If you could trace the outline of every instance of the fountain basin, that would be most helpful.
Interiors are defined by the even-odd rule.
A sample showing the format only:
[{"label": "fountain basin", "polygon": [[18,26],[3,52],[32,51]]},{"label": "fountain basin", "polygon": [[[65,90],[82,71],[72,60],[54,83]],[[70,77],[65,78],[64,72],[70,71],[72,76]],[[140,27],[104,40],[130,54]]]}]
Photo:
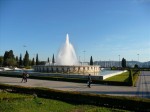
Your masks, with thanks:
[{"label": "fountain basin", "polygon": [[75,66],[69,65],[51,65],[47,66],[43,65],[36,65],[35,67],[34,65],[34,70],[35,72],[39,72],[54,73],[73,73],[77,74],[92,73],[99,73],[100,71],[100,67],[98,66],[88,66],[90,65],[86,66],[74,65]]}]

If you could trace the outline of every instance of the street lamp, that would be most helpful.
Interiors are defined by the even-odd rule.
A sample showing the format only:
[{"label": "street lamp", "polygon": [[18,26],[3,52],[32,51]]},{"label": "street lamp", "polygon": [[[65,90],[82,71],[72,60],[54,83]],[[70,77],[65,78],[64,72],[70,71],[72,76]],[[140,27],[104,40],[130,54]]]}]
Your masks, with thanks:
[{"label": "street lamp", "polygon": [[24,45],[23,46],[23,47],[26,53],[26,47],[28,46]]},{"label": "street lamp", "polygon": [[86,53],[85,49],[83,52],[84,53],[84,57],[83,66],[85,62],[85,51]]},{"label": "street lamp", "polygon": [[139,54],[137,54],[138,58],[138,67],[139,65]]},{"label": "street lamp", "polygon": [[79,64],[81,64],[80,59],[80,55],[79,58]]},{"label": "street lamp", "polygon": [[138,63],[139,61],[139,54],[137,54],[138,56]]},{"label": "street lamp", "polygon": [[119,57],[119,68],[120,66],[120,55],[118,55]]}]

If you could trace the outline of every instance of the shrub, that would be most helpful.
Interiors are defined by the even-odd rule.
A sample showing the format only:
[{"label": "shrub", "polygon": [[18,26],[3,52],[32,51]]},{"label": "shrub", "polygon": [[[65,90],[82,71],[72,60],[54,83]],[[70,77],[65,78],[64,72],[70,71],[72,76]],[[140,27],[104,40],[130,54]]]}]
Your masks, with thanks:
[{"label": "shrub", "polygon": [[11,89],[13,93],[14,92],[23,93],[31,94],[35,94],[39,97],[41,97],[55,99],[68,102],[79,104],[87,104],[92,105],[103,106],[113,108],[119,108],[128,110],[139,111],[150,111],[150,99],[145,99],[134,97],[128,97],[114,96],[104,95],[92,94],[76,92],[72,92],[57,90],[50,89],[44,88],[35,88],[27,87],[15,86],[3,84],[0,84],[0,89]]}]

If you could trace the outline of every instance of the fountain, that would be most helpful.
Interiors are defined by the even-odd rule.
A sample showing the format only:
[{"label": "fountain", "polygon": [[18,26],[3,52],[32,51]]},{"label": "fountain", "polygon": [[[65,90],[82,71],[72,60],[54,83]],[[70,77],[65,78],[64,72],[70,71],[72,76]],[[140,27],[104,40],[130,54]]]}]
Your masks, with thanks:
[{"label": "fountain", "polygon": [[69,36],[67,33],[66,38],[66,42],[65,43],[60,50],[57,56],[56,63],[58,65],[79,65],[79,64],[75,51],[73,46],[69,41]]},{"label": "fountain", "polygon": [[59,51],[56,59],[56,63],[54,64],[38,65],[34,66],[34,70],[35,72],[39,72],[56,73],[60,73],[64,74],[68,73],[79,74],[83,74],[88,75],[89,73],[93,73],[99,75],[96,73],[99,73],[100,69],[100,67],[99,66],[91,65],[93,66],[89,65],[80,65],[78,60],[73,46],[69,41],[69,36],[67,33],[66,38],[66,40],[64,45],[63,45]]}]

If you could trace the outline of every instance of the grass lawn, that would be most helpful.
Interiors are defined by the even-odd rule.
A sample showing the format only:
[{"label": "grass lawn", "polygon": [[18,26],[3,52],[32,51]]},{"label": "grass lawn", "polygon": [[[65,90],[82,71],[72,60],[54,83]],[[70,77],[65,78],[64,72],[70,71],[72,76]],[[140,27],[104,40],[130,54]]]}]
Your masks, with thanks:
[{"label": "grass lawn", "polygon": [[89,105],[80,105],[70,104],[65,102],[49,99],[39,98],[35,98],[31,95],[27,95],[17,94],[12,93],[0,92],[0,112],[129,112],[125,110],[115,109],[108,108],[95,106]]},{"label": "grass lawn", "polygon": [[128,82],[129,74],[129,72],[124,72],[126,73],[123,73],[119,75],[113,76],[109,78],[105,79],[105,81],[113,81],[124,82]]}]

